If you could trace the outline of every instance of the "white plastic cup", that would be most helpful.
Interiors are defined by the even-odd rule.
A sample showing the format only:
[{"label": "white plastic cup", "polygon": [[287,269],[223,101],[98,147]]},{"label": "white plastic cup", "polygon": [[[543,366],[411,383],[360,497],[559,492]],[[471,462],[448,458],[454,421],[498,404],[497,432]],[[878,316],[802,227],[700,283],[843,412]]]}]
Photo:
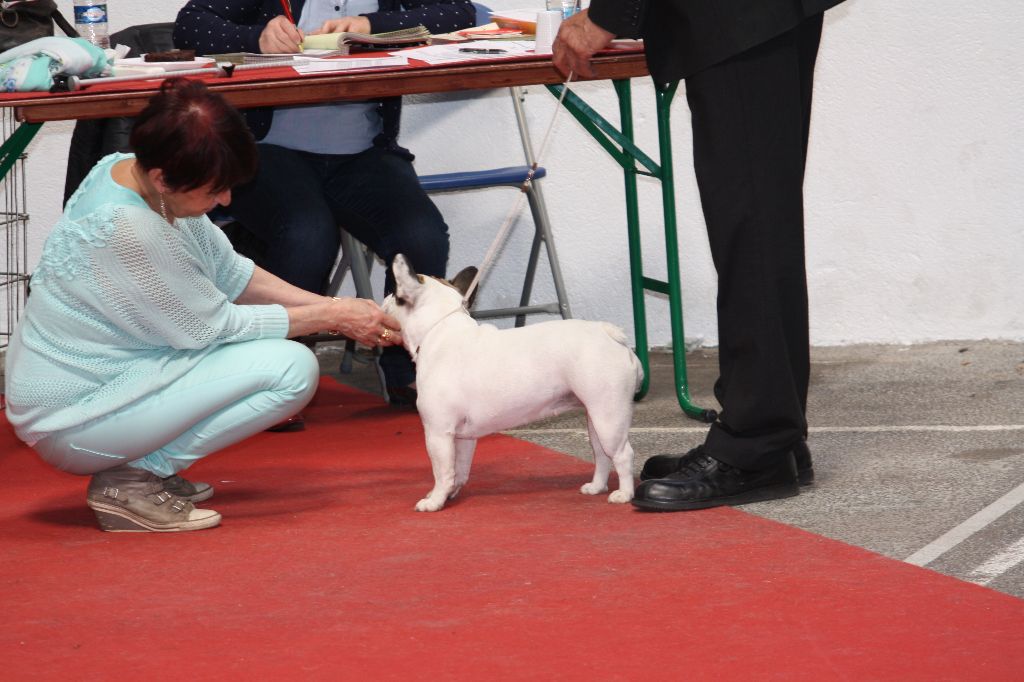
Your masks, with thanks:
[{"label": "white plastic cup", "polygon": [[557,35],[562,18],[562,14],[560,10],[551,10],[537,13],[534,54],[551,54],[554,40]]}]

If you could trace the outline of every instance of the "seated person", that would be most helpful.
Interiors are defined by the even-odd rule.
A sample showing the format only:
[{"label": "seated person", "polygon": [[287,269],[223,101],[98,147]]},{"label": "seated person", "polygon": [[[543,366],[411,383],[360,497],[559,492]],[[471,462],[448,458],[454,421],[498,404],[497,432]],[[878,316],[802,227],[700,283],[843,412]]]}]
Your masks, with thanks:
[{"label": "seated person", "polygon": [[[268,271],[307,291],[324,293],[340,245],[340,225],[390,265],[395,254],[404,253],[418,273],[444,277],[449,248],[447,226],[435,205],[421,188],[411,162],[413,157],[397,144],[400,98],[382,100],[257,109],[243,112],[259,143],[260,167],[253,181],[236,189],[227,212],[262,242],[262,257],[256,261]],[[433,33],[443,33],[474,25],[475,9],[469,0],[294,0],[289,5],[297,27],[286,18],[280,0],[190,0],[178,14],[174,35],[175,45],[205,54],[233,52],[296,53],[305,34],[346,31],[383,32],[424,25]],[[414,402],[414,369],[408,354],[399,347],[389,347],[380,359],[390,400],[398,405]],[[384,291],[390,292],[394,285],[389,270]]]},{"label": "seated person", "polygon": [[299,411],[311,398],[318,384],[319,364],[308,348],[285,338],[333,329],[368,345],[400,343],[398,323],[370,300],[327,298],[288,284],[234,251],[226,236],[204,215],[217,205],[230,203],[232,187],[253,177],[257,160],[256,144],[240,114],[200,82],[170,78],[137,119],[129,140],[135,154],[114,153],[102,159],[71,197],[62,216],[45,243],[25,310],[13,335],[6,356],[7,416],[17,435],[51,465],[73,474],[92,475],[86,499],[105,531],[190,531],[218,525],[220,514],[194,505],[213,496],[212,486],[183,479],[180,473],[198,460],[258,432]]}]

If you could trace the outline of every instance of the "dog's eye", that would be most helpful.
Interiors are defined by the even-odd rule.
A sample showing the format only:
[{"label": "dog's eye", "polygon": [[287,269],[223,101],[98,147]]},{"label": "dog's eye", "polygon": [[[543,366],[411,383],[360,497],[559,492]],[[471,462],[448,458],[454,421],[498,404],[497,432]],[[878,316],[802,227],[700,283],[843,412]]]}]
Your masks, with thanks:
[{"label": "dog's eye", "polygon": [[397,295],[395,295],[395,303],[399,306],[403,306],[407,304],[407,300]]}]

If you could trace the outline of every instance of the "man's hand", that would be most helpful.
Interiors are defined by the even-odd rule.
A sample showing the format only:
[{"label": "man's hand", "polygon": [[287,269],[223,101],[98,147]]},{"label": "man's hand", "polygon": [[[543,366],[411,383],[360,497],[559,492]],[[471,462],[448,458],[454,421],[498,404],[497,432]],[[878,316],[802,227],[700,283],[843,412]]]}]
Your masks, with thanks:
[{"label": "man's hand", "polygon": [[269,54],[288,53],[296,53],[300,51],[300,45],[304,38],[303,32],[282,15],[278,15],[272,19],[260,35],[259,42],[261,53]]},{"label": "man's hand", "polygon": [[335,33],[345,32],[364,33],[371,33],[371,28],[369,19],[363,16],[350,16],[325,21],[321,27],[310,33],[311,35]]},{"label": "man's hand", "polygon": [[560,28],[553,46],[553,61],[555,66],[562,74],[567,76],[571,73],[590,78],[595,75],[590,63],[591,55],[609,45],[615,36],[602,28],[589,19],[588,10],[575,14],[561,23]]}]

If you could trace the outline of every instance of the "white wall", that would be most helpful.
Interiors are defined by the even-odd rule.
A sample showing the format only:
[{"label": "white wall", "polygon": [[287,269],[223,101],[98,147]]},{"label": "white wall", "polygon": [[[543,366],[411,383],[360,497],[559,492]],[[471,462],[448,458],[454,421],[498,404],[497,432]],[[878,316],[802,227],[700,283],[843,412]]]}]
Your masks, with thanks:
[{"label": "white wall", "polygon": [[[1024,339],[1024,214],[1020,197],[1024,196],[1024,5],[1016,0],[990,0],[982,5],[942,0],[924,4],[852,0],[828,13],[819,63],[806,197],[812,340],[817,346],[861,342],[904,343],[948,339]],[[551,174],[543,184],[574,314],[632,327],[621,172],[564,110],[542,161]],[[429,173],[471,168],[489,161],[508,166],[518,161],[518,139],[507,92],[409,97],[401,139],[418,155],[417,170]],[[676,181],[687,340],[715,345],[714,282],[691,166],[688,111],[681,86],[673,111]],[[71,123],[47,124],[29,147],[30,263],[35,263],[45,235],[59,214]],[[515,198],[514,192],[496,190],[437,198],[452,231],[451,271],[479,262]],[[526,212],[483,288],[481,305],[514,303],[532,228]],[[659,192],[656,182],[640,180],[646,274],[665,277]],[[112,31],[137,23],[172,20],[181,3],[110,0]],[[657,143],[651,88],[643,79],[634,81],[635,118],[640,145],[654,155]],[[528,103],[535,143],[539,143],[556,107],[545,88],[531,88]],[[617,104],[610,83],[576,85],[574,89],[610,120],[617,120]],[[651,346],[670,343],[667,307],[662,296],[647,296]],[[554,298],[546,271],[541,271],[536,291],[546,301]],[[495,9],[540,5],[537,0],[493,0]],[[71,17],[71,0],[59,0],[60,8]]]}]

